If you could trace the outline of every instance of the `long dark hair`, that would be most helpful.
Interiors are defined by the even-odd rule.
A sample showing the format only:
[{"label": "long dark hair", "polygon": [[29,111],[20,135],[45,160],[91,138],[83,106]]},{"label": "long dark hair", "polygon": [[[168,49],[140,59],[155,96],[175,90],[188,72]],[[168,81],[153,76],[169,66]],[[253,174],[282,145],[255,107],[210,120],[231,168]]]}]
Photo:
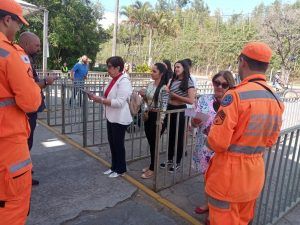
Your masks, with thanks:
[{"label": "long dark hair", "polygon": [[155,63],[154,66],[156,66],[161,75],[161,79],[159,84],[155,91],[153,98],[155,107],[157,107],[158,103],[158,101],[159,93],[161,89],[164,86],[162,85],[167,85],[167,81],[168,82],[165,78],[167,75],[167,69],[164,64],[160,63]]},{"label": "long dark hair", "polygon": [[[188,88],[188,83],[190,78],[191,80],[190,75],[190,73],[189,66],[187,62],[183,60],[180,60],[178,61],[173,65],[176,65],[178,63],[182,65],[184,70],[183,73],[183,80],[182,78],[181,83],[179,87],[182,91],[186,91]],[[176,74],[175,71],[175,66],[174,67],[174,72],[173,77],[171,82],[171,86],[174,80],[178,79]]]},{"label": "long dark hair", "polygon": [[167,74],[166,79],[169,81],[173,76],[173,71],[171,66],[171,62],[168,60],[164,59],[163,62],[167,67]]}]

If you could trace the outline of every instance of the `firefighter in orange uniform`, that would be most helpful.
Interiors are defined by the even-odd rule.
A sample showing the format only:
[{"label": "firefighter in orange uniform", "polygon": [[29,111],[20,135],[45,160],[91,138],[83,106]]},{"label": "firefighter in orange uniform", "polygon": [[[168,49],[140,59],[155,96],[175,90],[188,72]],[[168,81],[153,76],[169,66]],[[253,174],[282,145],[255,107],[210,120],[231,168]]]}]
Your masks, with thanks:
[{"label": "firefighter in orange uniform", "polygon": [[221,106],[215,118],[207,140],[207,146],[216,153],[211,161],[206,174],[206,192],[208,195],[210,224],[215,225],[247,225],[254,218],[255,202],[263,188],[265,176],[263,154],[266,149],[274,145],[279,135],[282,122],[282,117],[284,106],[278,97],[275,95],[266,82],[265,73],[268,67],[272,54],[272,50],[266,44],[259,42],[253,42],[245,45],[239,57],[239,75],[242,81],[237,87],[228,91],[222,99]]},{"label": "firefighter in orange uniform", "polygon": [[21,47],[12,43],[15,37],[16,32],[20,30],[21,25],[25,24],[28,25],[27,21],[23,18],[21,6],[13,0],[1,0],[0,3],[0,225],[24,225],[29,211],[31,188],[31,170],[32,166],[28,148],[27,141],[30,131],[27,117],[25,113],[36,111],[41,103],[40,89],[35,83],[32,76],[32,71],[29,59]]}]

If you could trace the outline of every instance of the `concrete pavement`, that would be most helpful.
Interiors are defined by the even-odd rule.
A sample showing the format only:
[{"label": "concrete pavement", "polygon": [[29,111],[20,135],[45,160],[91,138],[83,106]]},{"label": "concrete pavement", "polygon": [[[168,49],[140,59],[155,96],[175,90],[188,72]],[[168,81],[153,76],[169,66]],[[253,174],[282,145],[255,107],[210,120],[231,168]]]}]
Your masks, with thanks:
[{"label": "concrete pavement", "polygon": [[31,212],[27,222],[27,225],[99,225],[115,225],[128,224],[137,225],[141,224],[146,225],[165,224],[169,225],[186,224],[181,218],[162,206],[120,177],[111,179],[101,173],[107,169],[97,161],[71,146],[58,138],[52,133],[42,126],[38,126],[35,133],[35,143],[31,153],[34,165],[34,178],[40,180],[40,185],[33,187],[31,207]]}]

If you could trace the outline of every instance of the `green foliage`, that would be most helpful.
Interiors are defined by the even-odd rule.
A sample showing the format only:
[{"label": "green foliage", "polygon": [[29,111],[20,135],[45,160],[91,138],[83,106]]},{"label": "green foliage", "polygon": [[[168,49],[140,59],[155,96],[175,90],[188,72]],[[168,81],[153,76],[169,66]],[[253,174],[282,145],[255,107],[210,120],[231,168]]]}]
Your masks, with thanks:
[{"label": "green foliage", "polygon": [[135,72],[143,73],[147,73],[151,72],[151,68],[146,64],[140,64],[142,65],[137,65],[136,67],[136,71]]},{"label": "green foliage", "polygon": [[[99,25],[99,21],[102,19],[103,13],[103,7],[99,2],[93,3],[89,1],[73,0],[32,0],[28,2],[41,6],[44,6],[49,12],[49,44],[50,58],[48,67],[51,69],[55,69],[60,68],[61,63],[66,62],[70,65],[72,65],[77,62],[78,58],[85,54],[91,59],[93,64],[95,61],[96,55],[100,48],[99,49],[100,44],[106,42],[110,37],[103,28]],[[42,37],[42,15],[28,17],[31,25],[28,29]]]}]

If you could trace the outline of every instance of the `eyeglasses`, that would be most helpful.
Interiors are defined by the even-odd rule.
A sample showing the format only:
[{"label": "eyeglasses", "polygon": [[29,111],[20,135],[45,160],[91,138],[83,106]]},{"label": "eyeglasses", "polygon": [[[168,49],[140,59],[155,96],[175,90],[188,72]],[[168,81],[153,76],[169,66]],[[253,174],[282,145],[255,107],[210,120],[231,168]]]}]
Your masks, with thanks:
[{"label": "eyeglasses", "polygon": [[227,83],[222,83],[218,81],[213,81],[213,86],[216,87],[220,87],[220,86],[224,89],[228,89],[229,88],[229,84]]}]

